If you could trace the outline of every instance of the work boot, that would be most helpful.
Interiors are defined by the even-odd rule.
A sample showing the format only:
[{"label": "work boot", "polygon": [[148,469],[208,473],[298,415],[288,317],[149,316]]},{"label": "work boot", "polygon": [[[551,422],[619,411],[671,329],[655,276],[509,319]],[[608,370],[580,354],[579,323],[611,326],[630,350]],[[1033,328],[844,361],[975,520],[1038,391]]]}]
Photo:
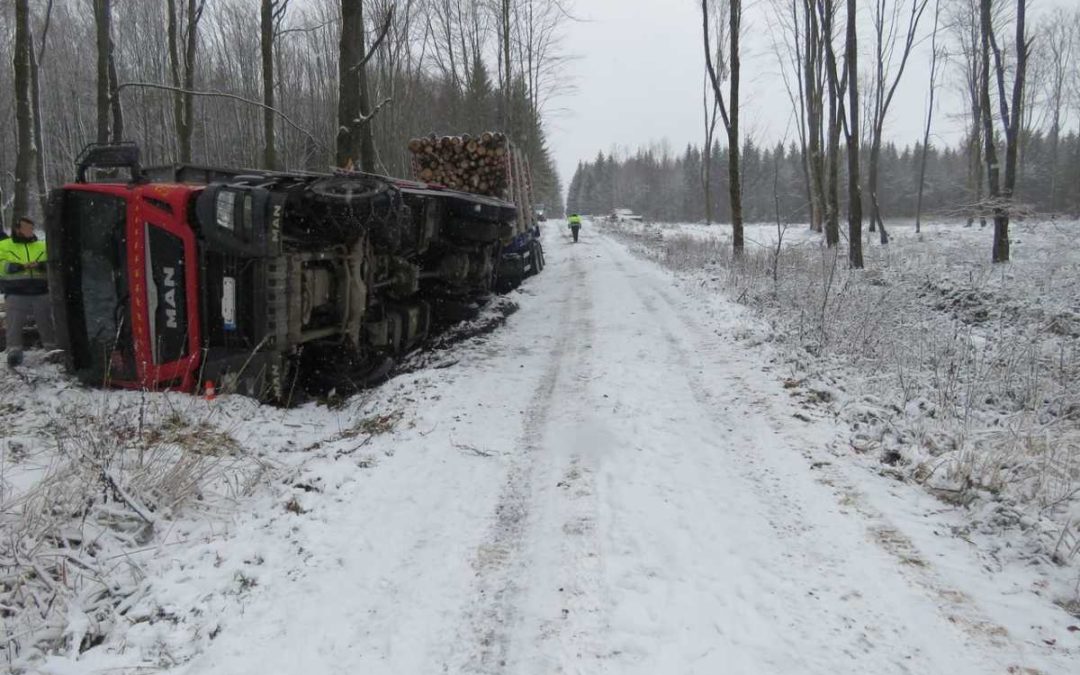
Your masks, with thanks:
[{"label": "work boot", "polygon": [[14,348],[8,350],[6,360],[9,368],[16,368],[23,364],[23,353],[21,349]]}]

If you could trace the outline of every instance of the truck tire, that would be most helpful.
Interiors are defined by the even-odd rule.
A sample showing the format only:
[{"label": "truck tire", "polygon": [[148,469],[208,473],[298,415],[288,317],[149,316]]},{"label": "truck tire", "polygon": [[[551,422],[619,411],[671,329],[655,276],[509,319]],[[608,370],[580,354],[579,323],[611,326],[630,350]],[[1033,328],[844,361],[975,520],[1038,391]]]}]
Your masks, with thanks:
[{"label": "truck tire", "polygon": [[544,268],[545,264],[542,244],[538,241],[532,241],[531,250],[533,269],[533,274],[538,274]]},{"label": "truck tire", "polygon": [[[389,203],[390,197],[387,193],[390,187],[388,182],[366,176],[333,176],[317,180],[310,185],[310,190],[318,201],[337,205],[347,205],[366,208],[365,202],[370,202],[382,199]],[[382,204],[372,204],[377,206]]]}]

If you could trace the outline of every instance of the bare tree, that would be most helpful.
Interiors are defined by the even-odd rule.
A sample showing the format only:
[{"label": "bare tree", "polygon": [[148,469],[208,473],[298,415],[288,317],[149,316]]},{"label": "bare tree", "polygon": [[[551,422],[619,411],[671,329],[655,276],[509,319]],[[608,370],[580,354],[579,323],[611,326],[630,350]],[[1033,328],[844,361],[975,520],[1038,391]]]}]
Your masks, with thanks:
[{"label": "bare tree", "polygon": [[572,18],[560,2],[549,0],[517,0],[518,6],[515,33],[515,42],[518,47],[517,70],[523,75],[531,109],[543,113],[552,98],[574,89],[563,74],[564,68],[570,58],[561,51],[561,32],[565,21]]},{"label": "bare tree", "polygon": [[109,64],[112,47],[111,34],[111,0],[94,0],[97,54],[97,143],[105,143],[109,142],[110,122],[110,83]]},{"label": "bare tree", "polygon": [[51,21],[53,2],[48,0],[46,6],[40,43],[40,47],[35,47],[32,37],[29,43],[29,63],[30,69],[33,123],[34,146],[36,151],[35,172],[40,213],[44,213],[47,201],[48,183],[46,172],[46,145],[43,141],[42,106],[40,93],[41,89],[41,62],[45,57],[49,28]]},{"label": "bare tree", "polygon": [[[844,65],[842,73],[838,72],[836,55],[833,43],[834,22],[837,8],[832,0],[823,0],[818,4],[824,41],[826,71],[829,89],[830,122],[829,127],[829,187],[827,195],[828,211],[826,222],[826,238],[829,248],[839,244],[839,134],[843,127],[847,148],[848,170],[848,203],[849,265],[856,269],[863,268],[862,239],[862,207],[859,148],[859,110],[857,44],[857,11],[855,0],[847,0]],[[848,94],[846,107],[844,97],[845,89]]]},{"label": "bare tree", "polygon": [[835,0],[819,0],[818,7],[822,36],[822,43],[825,53],[828,88],[828,131],[826,191],[826,206],[825,229],[827,246],[831,248],[839,244],[839,213],[840,209],[839,190],[839,146],[841,121],[844,114],[843,95],[847,85],[848,72],[846,66],[842,75],[838,75],[836,59],[833,43],[833,28],[836,11]]},{"label": "bare tree", "polygon": [[[712,176],[712,162],[716,128],[719,117],[719,101],[713,92],[711,79],[707,70],[704,74],[703,86],[703,102],[705,133],[704,145],[702,152],[702,181],[706,224],[711,224],[715,215],[713,211]],[[727,32],[716,21],[714,17],[715,37],[715,44],[712,48],[715,64],[726,64],[727,40]]]},{"label": "bare tree", "polygon": [[804,0],[773,0],[774,14],[779,30],[774,32],[773,48],[777,58],[785,88],[795,116],[801,155],[801,168],[809,212],[808,216],[811,230],[820,230],[824,197],[820,191],[823,185],[818,170],[819,144],[815,141],[811,150],[811,138],[820,138],[819,116],[815,114],[819,107],[814,105],[815,90],[807,91],[808,84],[817,78],[813,75],[807,76],[807,70],[815,61],[805,57],[816,40],[810,40],[804,30],[804,22],[808,28],[811,20],[804,13],[809,4]]},{"label": "bare tree", "polygon": [[1049,197],[1050,207],[1055,211],[1059,209],[1059,170],[1061,137],[1067,101],[1070,72],[1076,71],[1075,62],[1080,53],[1080,10],[1075,11],[1075,19],[1063,9],[1059,8],[1044,20],[1040,34],[1044,41],[1043,51],[1047,59],[1047,75],[1042,81],[1049,115],[1050,173]]},{"label": "bare tree", "polygon": [[[872,80],[871,139],[868,182],[871,204],[870,229],[880,228],[880,237],[882,245],[888,243],[888,235],[883,222],[878,195],[878,178],[884,126],[889,108],[905,69],[915,41],[918,26],[929,0],[896,0],[890,7],[887,0],[874,0],[872,15],[873,28],[875,33],[875,51],[876,63]],[[901,34],[904,38],[899,47],[899,62],[894,73],[890,72]],[[907,28],[902,33],[899,25],[900,17],[907,6]]]},{"label": "bare tree", "polygon": [[845,125],[848,162],[849,202],[849,263],[852,268],[859,269],[863,268],[862,237],[862,196],[861,191],[859,109],[857,46],[857,23],[856,0],[847,0],[845,59],[849,77],[848,91],[849,97],[848,121]]},{"label": "bare tree", "polygon": [[365,125],[358,125],[356,120],[364,115],[361,103],[361,85],[366,86],[366,77],[361,78],[360,73],[366,74],[366,64],[360,64],[365,54],[364,43],[364,24],[362,3],[348,0],[341,0],[341,26],[339,60],[339,81],[338,128],[336,164],[342,167],[355,163],[364,168],[364,159],[370,159],[374,153],[371,147],[363,147],[363,129],[371,130]]},{"label": "bare tree", "polygon": [[710,0],[702,0],[703,37],[708,75],[728,138],[729,191],[733,237],[733,248],[736,255],[740,255],[744,248],[740,171],[739,103],[740,65],[739,38],[741,27],[741,0],[726,0],[728,5],[728,40],[730,48],[727,67],[729,83],[729,106],[725,101],[721,86],[721,80],[713,61],[710,33]]},{"label": "bare tree", "polygon": [[925,121],[919,175],[915,224],[915,230],[918,234],[921,230],[921,220],[927,162],[929,151],[929,142],[934,110],[937,77],[938,73],[938,61],[940,54],[937,43],[940,18],[940,0],[935,0],[934,24],[931,36],[931,62],[926,123]]},{"label": "bare tree", "polygon": [[946,25],[954,40],[954,63],[959,67],[961,88],[967,104],[966,120],[967,128],[964,144],[967,161],[967,186],[969,207],[967,221],[969,227],[973,224],[976,211],[979,212],[981,227],[986,225],[985,215],[978,206],[983,200],[982,121],[981,77],[981,63],[982,53],[980,47],[980,0],[950,0],[946,16]]},{"label": "bare tree", "polygon": [[107,58],[109,98],[109,111],[111,119],[111,142],[118,143],[124,139],[124,117],[119,92],[119,80],[115,60],[115,43],[112,37],[111,22],[108,38],[109,45]]},{"label": "bare tree", "polygon": [[[192,139],[194,127],[194,96],[188,92],[194,91],[196,53],[198,44],[198,28],[205,6],[205,0],[181,0],[181,10],[185,15],[183,35],[180,31],[180,18],[177,11],[176,0],[168,0],[168,43],[172,81],[174,88],[174,116],[176,128],[178,149],[178,161],[182,163],[190,162],[192,155]],[[182,52],[180,46],[181,40],[184,42]]]},{"label": "bare tree", "polygon": [[346,166],[351,162],[356,162],[361,170],[373,171],[377,161],[371,122],[378,109],[388,101],[386,99],[376,107],[371,107],[368,87],[367,64],[388,33],[393,19],[393,5],[389,10],[376,39],[370,50],[366,49],[365,25],[363,9],[363,3],[350,0],[341,0],[342,20],[339,59],[339,86],[338,127],[336,160],[339,166]]},{"label": "bare tree", "polygon": [[[1005,67],[993,28],[992,0],[982,0],[981,13],[983,62],[982,94],[985,146],[991,196],[993,203],[995,228],[992,255],[993,262],[1007,262],[1010,258],[1008,228],[1013,196],[1016,184],[1019,131],[1023,115],[1023,101],[1027,61],[1031,46],[1025,32],[1026,0],[1016,0],[1015,41],[1016,59],[1011,99],[1011,110],[1005,82]],[[1006,152],[1004,186],[1000,186],[1000,170],[997,164],[993,139],[994,133],[990,101],[990,51],[993,55],[999,110],[1006,143]]]},{"label": "bare tree", "polygon": [[263,164],[265,168],[273,170],[278,168],[275,133],[274,96],[275,81],[274,68],[274,44],[290,0],[261,0],[261,38],[260,45],[263,87],[263,131],[264,141]]},{"label": "bare tree", "polygon": [[807,162],[810,185],[811,207],[810,227],[815,231],[822,231],[825,209],[825,160],[823,155],[824,135],[824,39],[815,5],[816,0],[802,0],[804,21],[803,76],[806,112]]},{"label": "bare tree", "polygon": [[500,83],[503,96],[503,121],[504,131],[513,134],[512,95],[513,82],[512,59],[512,18],[514,7],[514,0],[498,0],[497,7],[497,20],[499,39],[500,69]]},{"label": "bare tree", "polygon": [[30,64],[31,42],[29,0],[15,0],[15,37],[13,63],[16,106],[16,140],[17,144],[14,187],[14,195],[12,224],[16,223],[18,218],[26,215],[29,207],[29,190],[32,171],[37,157],[32,126]]},{"label": "bare tree", "polygon": [[[190,162],[254,166],[266,165],[266,110],[274,108],[273,147],[277,166],[321,170],[336,160],[341,0],[292,0],[272,45],[272,106],[265,106],[260,0],[171,1],[111,0],[110,30],[113,40],[102,42],[102,76],[98,79],[95,55],[84,48],[97,42],[98,0],[54,2],[46,58],[39,58],[41,137],[31,131],[36,149],[50,160],[43,166],[47,185],[69,179],[72,162],[86,142],[97,138],[96,83],[102,83],[102,141],[124,138],[138,142],[148,164],[180,160],[180,130],[186,126],[190,137]],[[472,132],[477,124],[496,128],[503,113],[496,77],[499,40],[492,9],[497,0],[445,0],[454,16],[449,39],[453,41],[458,75],[488,94],[449,111],[449,87],[438,66],[438,52],[427,23],[436,0],[365,0],[368,91],[371,105],[345,120],[358,134],[369,118],[377,170],[405,176],[409,170],[407,140],[419,134]],[[542,146],[543,129],[530,109],[550,104],[566,81],[558,75],[564,63],[550,22],[573,17],[559,12],[556,0],[511,0],[511,63],[516,123]],[[0,58],[10,65],[0,71],[0,121],[0,135],[11,141],[0,145],[0,175],[6,212],[11,213],[16,154],[16,97],[13,83],[14,1],[0,11]],[[42,57],[42,22],[49,0],[27,0],[37,56]],[[555,175],[549,160],[530,157],[537,185],[555,186]],[[378,49],[371,48],[390,5],[397,5],[392,26]],[[197,11],[204,5],[195,36],[196,51],[189,50],[189,6]],[[189,70],[192,87],[184,86],[186,52],[194,56]],[[36,209],[33,167],[29,185],[30,209]],[[545,198],[550,206],[559,203],[553,186]],[[173,11],[171,44],[168,36],[170,7]],[[193,100],[188,117],[183,103]],[[390,97],[395,105],[379,105]]]},{"label": "bare tree", "polygon": [[712,178],[711,174],[712,158],[712,149],[718,117],[718,103],[714,96],[710,98],[711,89],[707,74],[703,86],[703,108],[705,113],[704,118],[704,144],[702,150],[701,178],[704,203],[704,210],[706,225],[711,225],[713,217]]}]

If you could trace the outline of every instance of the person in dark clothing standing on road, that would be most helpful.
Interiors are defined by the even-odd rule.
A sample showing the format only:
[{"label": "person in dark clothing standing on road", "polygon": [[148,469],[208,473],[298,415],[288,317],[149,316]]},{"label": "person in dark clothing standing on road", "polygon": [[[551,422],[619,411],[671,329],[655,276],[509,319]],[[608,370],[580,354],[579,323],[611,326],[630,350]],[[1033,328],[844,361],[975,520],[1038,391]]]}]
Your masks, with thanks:
[{"label": "person in dark clothing standing on road", "polygon": [[34,235],[35,223],[24,216],[18,220],[9,238],[0,240],[0,293],[4,294],[6,309],[6,346],[8,367],[20,366],[23,359],[23,330],[28,319],[33,315],[45,349],[52,350],[56,347],[53,321],[49,299],[46,272],[47,257],[46,244]]}]

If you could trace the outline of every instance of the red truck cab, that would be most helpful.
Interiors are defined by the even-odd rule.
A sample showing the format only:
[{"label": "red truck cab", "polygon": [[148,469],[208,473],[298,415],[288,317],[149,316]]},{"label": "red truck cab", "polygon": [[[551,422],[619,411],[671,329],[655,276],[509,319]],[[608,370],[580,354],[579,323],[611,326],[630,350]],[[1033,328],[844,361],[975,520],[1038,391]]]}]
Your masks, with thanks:
[{"label": "red truck cab", "polygon": [[50,270],[54,296],[62,299],[57,308],[58,332],[76,373],[87,382],[130,388],[195,390],[201,343],[198,298],[197,242],[190,223],[195,196],[202,190],[201,186],[161,183],[72,183],[55,192],[51,197],[48,239],[51,259],[59,262]]}]

